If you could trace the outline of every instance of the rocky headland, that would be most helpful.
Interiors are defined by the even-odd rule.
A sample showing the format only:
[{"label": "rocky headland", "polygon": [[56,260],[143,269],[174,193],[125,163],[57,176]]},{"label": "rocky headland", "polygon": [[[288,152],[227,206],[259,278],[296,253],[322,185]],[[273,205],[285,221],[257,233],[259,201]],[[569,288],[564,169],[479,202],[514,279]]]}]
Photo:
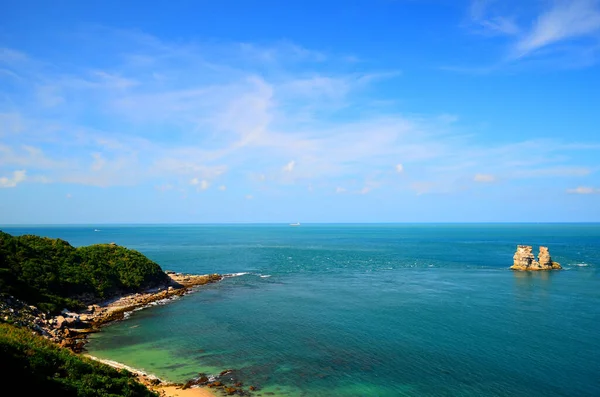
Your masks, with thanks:
[{"label": "rocky headland", "polygon": [[58,315],[52,316],[40,310],[36,306],[30,305],[10,295],[0,295],[0,318],[5,322],[26,327],[62,346],[70,349],[77,353],[83,351],[87,334],[99,331],[102,325],[123,319],[132,311],[162,303],[190,292],[192,288],[221,280],[222,276],[218,274],[202,275],[193,275],[166,271],[170,281],[163,285],[142,292],[115,297],[109,300],[90,305],[83,311],[71,311],[66,308]]},{"label": "rocky headland", "polygon": [[510,269],[514,270],[527,271],[562,269],[560,264],[552,261],[548,247],[540,246],[537,261],[532,251],[532,246],[518,245],[513,258],[514,262]]}]

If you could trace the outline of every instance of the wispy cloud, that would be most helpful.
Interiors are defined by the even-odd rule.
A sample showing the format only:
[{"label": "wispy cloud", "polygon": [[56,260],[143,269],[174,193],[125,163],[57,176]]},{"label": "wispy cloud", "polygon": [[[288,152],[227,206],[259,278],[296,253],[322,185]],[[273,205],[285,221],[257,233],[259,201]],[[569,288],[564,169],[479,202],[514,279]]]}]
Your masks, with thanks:
[{"label": "wispy cloud", "polygon": [[480,33],[490,35],[515,35],[520,33],[520,29],[517,25],[513,18],[505,16],[491,15],[490,8],[498,1],[494,0],[473,0],[469,11],[472,22],[478,27],[477,32]]},{"label": "wispy cloud", "polygon": [[[598,142],[530,141],[483,145],[475,134],[462,134],[460,118],[443,114],[408,114],[376,107],[379,100],[370,89],[388,79],[401,78],[399,72],[353,68],[352,73],[345,72],[334,55],[306,49],[290,44],[269,46],[225,44],[218,48],[163,42],[151,36],[109,30],[105,32],[119,48],[107,49],[103,56],[114,66],[105,70],[92,63],[57,71],[50,61],[36,61],[34,56],[8,50],[0,59],[0,65],[19,72],[27,77],[17,91],[8,92],[10,104],[0,103],[0,172],[7,174],[15,169],[28,169],[27,182],[44,181],[105,186],[146,184],[161,191],[172,189],[206,189],[227,184],[230,192],[242,188],[252,191],[276,187],[311,186],[312,191],[366,193],[388,186],[421,194],[447,191],[485,180],[473,176],[483,169],[504,181],[521,178],[560,177],[582,177],[595,171],[587,165],[577,163],[577,152],[600,149]],[[271,68],[256,60],[265,58],[279,67]]]},{"label": "wispy cloud", "polygon": [[571,189],[567,189],[567,193],[574,194],[580,194],[584,195],[595,194],[600,194],[600,188],[587,187],[583,186],[579,186],[579,187]]},{"label": "wispy cloud", "polygon": [[475,175],[473,179],[475,182],[484,183],[489,183],[494,182],[496,181],[496,177],[494,175],[488,174],[481,174],[479,173]]},{"label": "wispy cloud", "polygon": [[562,0],[558,1],[554,1],[549,9],[545,10],[538,16],[530,30],[517,42],[515,50],[517,56],[522,57],[541,49],[564,41],[570,39],[592,35],[596,35],[600,30],[600,3],[596,0]]},{"label": "wispy cloud", "polygon": [[26,180],[26,170],[16,170],[18,171],[14,171],[11,177],[0,177],[0,188],[11,188],[16,186],[20,183]]},{"label": "wispy cloud", "polygon": [[443,67],[447,70],[475,73],[487,73],[523,62],[530,62],[536,60],[535,64],[539,66],[540,62],[545,60],[554,67],[564,67],[587,66],[595,62],[600,51],[600,0],[558,0],[538,2],[505,1],[493,0],[472,0],[468,12],[471,27],[475,27],[475,32],[490,36],[497,35],[505,36],[507,45],[504,54],[500,56],[495,64],[481,67]]}]

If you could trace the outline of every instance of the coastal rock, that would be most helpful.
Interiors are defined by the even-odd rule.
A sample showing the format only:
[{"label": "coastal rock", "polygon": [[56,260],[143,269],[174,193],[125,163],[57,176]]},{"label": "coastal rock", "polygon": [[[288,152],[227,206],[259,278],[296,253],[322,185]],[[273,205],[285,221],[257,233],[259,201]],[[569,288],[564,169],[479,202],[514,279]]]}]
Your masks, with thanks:
[{"label": "coastal rock", "polygon": [[58,315],[60,316],[57,316],[54,322],[55,322],[55,327],[60,329],[61,328],[65,325],[66,320],[64,316]]},{"label": "coastal rock", "polygon": [[515,270],[529,271],[532,270],[543,270],[560,269],[562,268],[559,263],[552,261],[548,247],[540,246],[540,250],[538,256],[538,260],[536,260],[532,252],[532,246],[518,245],[515,253],[513,257],[514,262],[510,269]]},{"label": "coastal rock", "polygon": [[[35,306],[22,301],[11,295],[0,293],[0,320],[17,326],[26,327],[38,334],[62,346],[77,352],[83,351],[86,337],[89,333],[98,331],[100,326],[109,322],[122,319],[133,310],[151,306],[157,301],[182,295],[192,290],[193,287],[220,281],[222,276],[215,274],[199,275],[183,274],[179,273],[170,278],[169,282],[159,286],[150,288],[144,292],[126,295],[97,304],[91,304],[81,313],[74,312],[64,308],[58,316],[52,316],[43,312]],[[208,383],[209,379],[201,373],[197,383],[202,384]],[[185,278],[187,282],[180,282]]]}]

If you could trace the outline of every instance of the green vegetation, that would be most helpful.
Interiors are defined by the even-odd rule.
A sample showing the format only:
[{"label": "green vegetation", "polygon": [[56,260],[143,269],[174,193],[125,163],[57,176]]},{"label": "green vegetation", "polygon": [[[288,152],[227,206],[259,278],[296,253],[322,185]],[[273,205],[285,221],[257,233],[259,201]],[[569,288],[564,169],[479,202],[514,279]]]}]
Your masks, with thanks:
[{"label": "green vegetation", "polygon": [[0,293],[8,293],[45,311],[55,313],[66,307],[72,310],[82,308],[85,304],[105,299],[120,293],[134,292],[168,282],[168,277],[157,264],[138,252],[112,244],[103,244],[74,248],[67,241],[28,235],[15,237],[0,231]]},{"label": "green vegetation", "polygon": [[[108,366],[74,354],[68,350],[60,347],[41,337],[32,334],[29,330],[0,323],[0,379],[4,379],[3,386],[17,392],[12,395],[48,395],[88,397],[99,396],[155,397],[158,396],[136,381],[133,375],[127,371],[114,369]],[[17,387],[24,387],[20,391]]]}]

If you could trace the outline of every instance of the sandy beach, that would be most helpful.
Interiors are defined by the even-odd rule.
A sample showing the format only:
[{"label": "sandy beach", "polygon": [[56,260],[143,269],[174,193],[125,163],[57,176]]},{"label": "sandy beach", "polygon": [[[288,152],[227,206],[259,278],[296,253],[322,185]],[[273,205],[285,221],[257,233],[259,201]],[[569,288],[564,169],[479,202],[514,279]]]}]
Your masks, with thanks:
[{"label": "sandy beach", "polygon": [[[117,369],[124,369],[136,375],[138,381],[150,389],[158,392],[165,397],[213,397],[217,395],[208,387],[191,387],[186,389],[182,389],[182,385],[169,383],[153,375],[112,360],[101,359],[97,357],[87,354],[83,356],[110,366]],[[160,382],[160,384],[155,385],[156,382]]]},{"label": "sandy beach", "polygon": [[[126,318],[126,313],[136,309],[142,308],[158,301],[169,300],[188,292],[194,287],[221,280],[222,276],[218,275],[193,275],[167,272],[172,281],[171,285],[140,293],[123,296],[99,305],[95,305],[93,312],[87,315],[86,320],[98,327],[109,322]],[[182,385],[170,383],[155,376],[115,361],[98,358],[88,354],[83,354],[88,358],[98,361],[117,369],[125,369],[135,374],[140,382],[149,388],[158,392],[164,397],[211,397],[216,395],[209,387],[192,387],[182,390]]]},{"label": "sandy beach", "polygon": [[208,388],[189,388],[184,390],[179,386],[159,386],[150,388],[158,392],[163,396],[168,397],[213,397],[217,395]]}]

